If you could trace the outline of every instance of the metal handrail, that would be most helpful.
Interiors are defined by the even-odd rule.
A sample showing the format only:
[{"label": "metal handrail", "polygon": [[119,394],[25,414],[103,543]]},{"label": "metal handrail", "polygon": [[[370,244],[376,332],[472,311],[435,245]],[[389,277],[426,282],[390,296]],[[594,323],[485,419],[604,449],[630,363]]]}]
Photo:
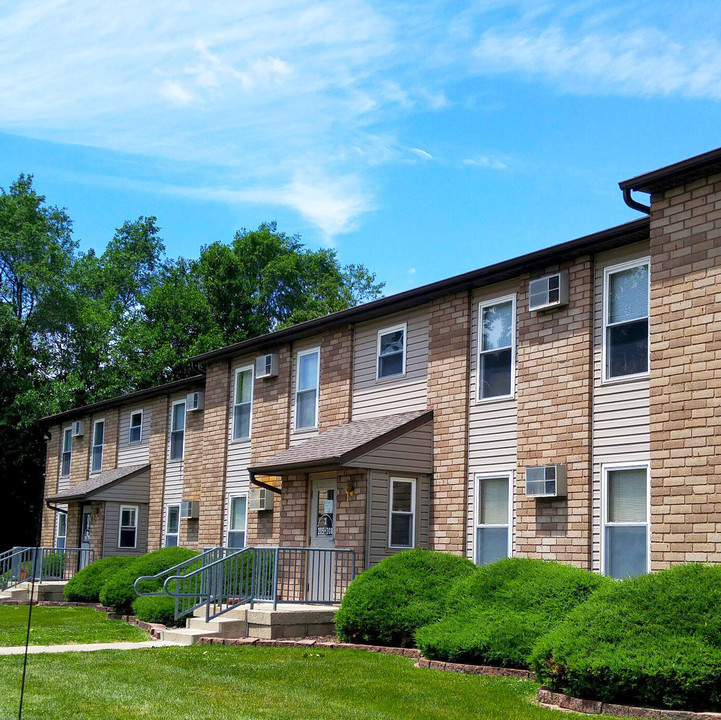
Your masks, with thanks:
[{"label": "metal handrail", "polygon": [[5,590],[18,585],[30,579],[38,582],[54,580],[68,580],[80,569],[94,560],[95,554],[94,550],[90,548],[78,548],[47,546],[35,547],[23,546],[13,548],[0,554],[0,590]]},{"label": "metal handrail", "polygon": [[[204,562],[205,558],[211,555],[217,555],[218,551],[224,548],[209,548],[187,560],[181,562],[169,568],[163,570],[153,575],[140,576],[135,580],[134,585],[135,592],[139,595],[144,596],[154,596],[165,595],[165,592],[141,592],[138,587],[140,581],[147,581],[158,580],[169,573],[180,570],[192,565],[193,566],[197,565],[198,561]],[[193,567],[192,572],[199,568]]]}]

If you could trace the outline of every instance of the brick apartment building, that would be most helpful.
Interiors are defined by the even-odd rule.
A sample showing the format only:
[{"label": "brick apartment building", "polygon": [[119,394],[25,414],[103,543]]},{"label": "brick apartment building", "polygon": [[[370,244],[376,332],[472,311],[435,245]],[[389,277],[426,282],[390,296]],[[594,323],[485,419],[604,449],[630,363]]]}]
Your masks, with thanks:
[{"label": "brick apartment building", "polygon": [[[405,547],[425,547],[466,555],[481,564],[508,555],[554,559],[618,577],[661,569],[675,562],[721,560],[721,148],[621,183],[626,203],[648,214],[633,222],[198,356],[201,375],[49,417],[43,546],[91,546],[98,556],[141,553],[164,545],[241,547],[250,545],[353,548],[358,571]],[[651,193],[649,209],[632,198],[632,192]]]}]

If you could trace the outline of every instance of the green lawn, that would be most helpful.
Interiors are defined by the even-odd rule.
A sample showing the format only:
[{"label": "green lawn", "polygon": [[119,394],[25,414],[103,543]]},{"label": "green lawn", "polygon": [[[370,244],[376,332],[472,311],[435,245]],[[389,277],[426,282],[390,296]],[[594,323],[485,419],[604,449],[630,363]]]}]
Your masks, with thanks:
[{"label": "green lawn", "polygon": [[[140,641],[149,639],[146,632],[119,620],[109,620],[105,614],[86,607],[59,607],[39,606],[33,608],[30,641],[34,645],[41,645],[130,641]],[[0,646],[16,646],[25,644],[28,614],[29,610],[28,606],[0,606]]]},{"label": "green lawn", "polygon": [[[349,650],[207,646],[30,656],[23,716],[34,719],[81,720],[109,720],[145,718],[176,720],[273,719],[304,720],[393,720],[400,717],[404,720],[527,720],[578,717],[542,709],[529,703],[537,685],[527,681],[464,675],[415,668],[413,659]],[[21,670],[21,657],[0,658],[0,717],[16,716]]]}]

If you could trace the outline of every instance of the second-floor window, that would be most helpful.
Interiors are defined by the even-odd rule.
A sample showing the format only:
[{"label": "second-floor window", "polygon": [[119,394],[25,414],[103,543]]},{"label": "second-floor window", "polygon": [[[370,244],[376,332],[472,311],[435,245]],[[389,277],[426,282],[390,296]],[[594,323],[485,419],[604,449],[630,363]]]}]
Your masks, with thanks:
[{"label": "second-floor window", "polygon": [[479,304],[479,346],[478,369],[478,399],[511,397],[513,393],[515,370],[515,296],[511,296]]},{"label": "second-floor window", "polygon": [[179,460],[183,459],[184,449],[184,441],[186,406],[185,401],[177,401],[172,404],[171,411],[170,453],[170,460]]},{"label": "second-floor window", "polygon": [[604,343],[605,355],[605,379],[612,379],[649,373],[649,262],[646,259],[608,268],[605,275]]},{"label": "second-floor window", "polygon": [[70,476],[72,451],[72,427],[68,427],[63,430],[62,443],[61,464],[60,477],[66,477]]},{"label": "second-floor window", "polygon": [[131,412],[130,416],[128,440],[130,444],[142,442],[143,411],[141,410]]},{"label": "second-floor window", "polygon": [[253,392],[253,366],[240,368],[236,371],[235,378],[234,406],[233,411],[233,439],[246,439],[250,438],[251,428],[252,408]]},{"label": "second-floor window", "polygon": [[319,348],[298,353],[297,365],[296,386],[295,421],[295,429],[313,428],[317,427],[319,372]]},{"label": "second-floor window", "polygon": [[96,420],[93,425],[92,459],[91,460],[91,472],[100,472],[102,469],[103,449],[104,435],[104,420]]},{"label": "second-floor window", "polygon": [[377,363],[377,379],[403,375],[405,371],[406,325],[405,324],[382,330],[378,334]]}]

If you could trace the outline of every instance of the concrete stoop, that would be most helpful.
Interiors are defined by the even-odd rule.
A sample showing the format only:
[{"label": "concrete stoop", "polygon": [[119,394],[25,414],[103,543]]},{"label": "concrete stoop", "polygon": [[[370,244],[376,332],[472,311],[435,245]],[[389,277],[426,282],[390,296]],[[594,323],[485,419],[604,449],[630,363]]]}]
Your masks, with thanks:
[{"label": "concrete stoop", "polygon": [[[33,602],[43,601],[58,602],[64,601],[63,590],[68,581],[46,581],[36,584],[32,596]],[[32,582],[26,581],[16,586],[8,589],[0,593],[0,604],[9,603],[24,603],[29,601],[32,588]]]},{"label": "concrete stoop", "polygon": [[206,623],[203,610],[196,611],[195,617],[188,618],[185,628],[164,630],[162,636],[164,640],[190,645],[196,643],[200,637],[235,638],[277,639],[319,636],[334,634],[335,630],[334,619],[338,606],[295,605],[281,605],[275,610],[268,604],[259,603],[253,608],[236,608],[221,616]]}]

